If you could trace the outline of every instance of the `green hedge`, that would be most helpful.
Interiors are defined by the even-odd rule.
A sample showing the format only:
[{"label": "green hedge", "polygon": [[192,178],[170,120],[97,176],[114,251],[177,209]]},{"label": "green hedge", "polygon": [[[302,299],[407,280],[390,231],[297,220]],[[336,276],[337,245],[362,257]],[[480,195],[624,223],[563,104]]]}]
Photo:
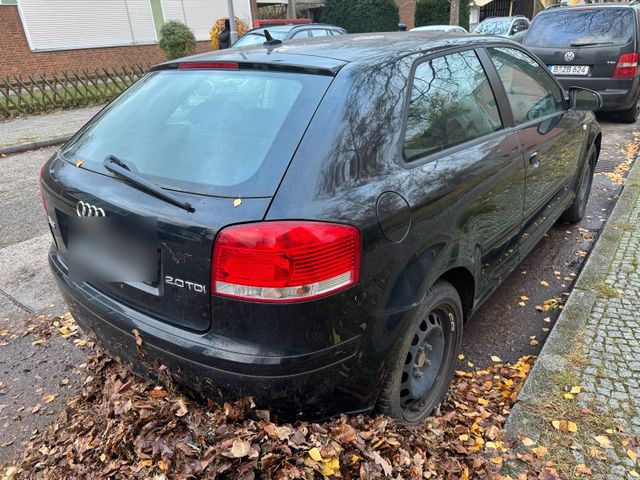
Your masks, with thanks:
[{"label": "green hedge", "polygon": [[355,33],[385,31],[396,31],[399,21],[398,7],[393,0],[327,0],[322,14],[322,21],[328,23],[336,25],[346,29],[348,33]]},{"label": "green hedge", "polygon": [[177,21],[170,21],[161,26],[160,35],[159,46],[164,52],[168,60],[172,60],[178,58],[194,54],[196,50],[196,40],[194,34],[187,25]]},{"label": "green hedge", "polygon": [[[450,12],[450,2],[447,0],[418,0],[416,6],[415,26],[429,25],[449,24]],[[469,30],[469,4],[468,0],[460,0],[459,19],[459,25]]]}]

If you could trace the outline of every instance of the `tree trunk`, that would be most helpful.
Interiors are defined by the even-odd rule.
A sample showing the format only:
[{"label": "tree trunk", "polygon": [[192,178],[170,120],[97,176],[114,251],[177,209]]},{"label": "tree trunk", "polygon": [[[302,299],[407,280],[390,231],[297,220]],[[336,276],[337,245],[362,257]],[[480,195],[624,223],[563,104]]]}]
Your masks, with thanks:
[{"label": "tree trunk", "polygon": [[[459,9],[460,11],[459,4],[460,0],[451,0],[450,3],[450,22],[449,20],[450,25],[459,25]],[[461,0],[464,1],[469,1],[467,0]]]}]

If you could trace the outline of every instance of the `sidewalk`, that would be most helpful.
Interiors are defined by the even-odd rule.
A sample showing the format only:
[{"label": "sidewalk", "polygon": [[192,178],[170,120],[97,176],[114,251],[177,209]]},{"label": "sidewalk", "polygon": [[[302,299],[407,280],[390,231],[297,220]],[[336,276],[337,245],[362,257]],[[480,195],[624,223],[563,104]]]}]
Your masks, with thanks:
[{"label": "sidewalk", "polygon": [[62,143],[69,138],[103,107],[101,105],[92,107],[60,111],[36,116],[32,116],[4,121],[0,121],[0,155],[6,155],[36,148]]},{"label": "sidewalk", "polygon": [[[566,304],[514,406],[505,428],[506,435],[516,442],[525,462],[530,462],[534,454],[539,460],[551,462],[561,478],[640,479],[640,466],[636,463],[640,452],[640,300],[638,296],[640,289],[640,166],[637,160],[628,177],[623,192],[583,270]],[[523,463],[517,462],[507,466],[516,474],[522,470]]]}]

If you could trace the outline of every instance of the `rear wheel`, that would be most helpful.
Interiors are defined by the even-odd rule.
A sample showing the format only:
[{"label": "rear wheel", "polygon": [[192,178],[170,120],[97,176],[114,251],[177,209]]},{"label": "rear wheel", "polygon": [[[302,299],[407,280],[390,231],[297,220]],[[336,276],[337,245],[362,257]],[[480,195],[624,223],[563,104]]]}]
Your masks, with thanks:
[{"label": "rear wheel", "polygon": [[596,153],[594,149],[592,149],[585,165],[577,192],[572,203],[562,216],[563,220],[575,223],[579,222],[584,217],[591,189],[593,177],[593,169],[592,165],[595,165]]},{"label": "rear wheel", "polygon": [[392,356],[392,362],[382,391],[378,400],[378,409],[386,414],[412,424],[420,423],[446,395],[454,371],[456,359],[461,347],[463,316],[459,295],[452,285],[444,281],[438,281],[431,289],[425,301],[412,317]]},{"label": "rear wheel", "polygon": [[637,119],[640,114],[640,103],[639,98],[630,109],[625,110],[618,112],[618,116],[621,121],[627,123],[635,123]]}]

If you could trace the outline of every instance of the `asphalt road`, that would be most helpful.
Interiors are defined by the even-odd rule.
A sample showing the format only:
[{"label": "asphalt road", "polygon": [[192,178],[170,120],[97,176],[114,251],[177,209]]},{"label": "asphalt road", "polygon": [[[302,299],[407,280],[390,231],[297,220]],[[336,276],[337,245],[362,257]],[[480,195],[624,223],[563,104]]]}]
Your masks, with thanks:
[{"label": "asphalt road", "polygon": [[[50,235],[42,209],[38,184],[41,165],[54,153],[56,146],[0,158],[0,312],[0,463],[19,452],[20,443],[35,434],[54,419],[77,384],[85,352],[58,336],[51,336],[44,345],[33,345],[34,335],[21,336],[27,324],[37,322],[38,315],[58,315],[65,312],[65,306],[53,282],[46,263],[46,254],[50,244]],[[471,361],[476,367],[488,364],[493,354],[505,361],[514,361],[522,355],[538,353],[559,313],[557,308],[542,313],[535,308],[551,298],[564,298],[562,294],[570,291],[573,281],[593,244],[616,201],[622,187],[606,175],[625,162],[630,150],[629,143],[640,144],[640,132],[635,125],[626,125],[603,120],[603,148],[588,208],[587,216],[580,225],[556,224],[544,239],[465,326],[462,367]],[[55,401],[45,404],[43,398],[49,394],[56,394]]]}]

